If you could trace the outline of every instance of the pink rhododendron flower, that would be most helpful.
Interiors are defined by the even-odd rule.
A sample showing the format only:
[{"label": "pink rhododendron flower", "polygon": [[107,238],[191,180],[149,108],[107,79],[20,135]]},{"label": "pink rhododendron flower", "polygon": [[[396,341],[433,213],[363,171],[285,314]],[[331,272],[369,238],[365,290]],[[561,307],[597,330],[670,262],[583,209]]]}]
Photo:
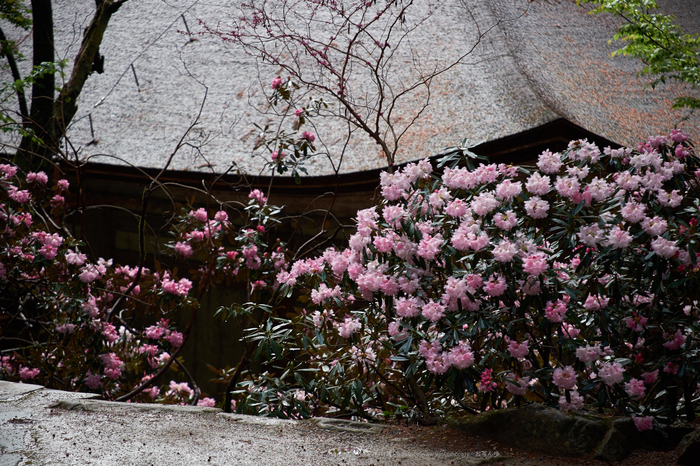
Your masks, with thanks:
[{"label": "pink rhododendron flower", "polygon": [[187,243],[179,242],[179,241],[175,244],[174,249],[174,251],[179,254],[185,258],[187,258],[191,256],[193,252],[193,250],[191,246]]},{"label": "pink rhododendron flower", "polygon": [[606,246],[610,246],[614,249],[622,249],[628,247],[632,240],[632,236],[627,231],[622,229],[618,226],[616,226],[611,229],[606,241],[603,244]]},{"label": "pink rhododendron flower", "polygon": [[315,141],[316,137],[314,133],[309,131],[304,131],[302,134],[302,138],[306,140],[310,143],[312,143]]},{"label": "pink rhododendron flower", "polygon": [[508,351],[513,358],[519,359],[524,357],[529,354],[529,342],[526,340],[520,343],[514,340],[511,340],[508,345]]},{"label": "pink rhododendron flower", "polygon": [[567,402],[566,396],[562,395],[559,399],[559,405],[561,410],[581,410],[584,404],[584,400],[582,396],[578,392],[574,390],[569,393],[569,395],[571,402]]},{"label": "pink rhododendron flower", "polygon": [[271,82],[271,89],[276,90],[278,89],[282,86],[283,82],[283,81],[279,76],[274,78],[273,79]]},{"label": "pink rhododendron flower", "polygon": [[115,327],[113,324],[106,322],[102,322],[102,333],[106,341],[110,344],[116,342],[119,337]]},{"label": "pink rhododendron flower", "polygon": [[644,395],[645,391],[645,386],[643,381],[638,379],[634,379],[634,378],[624,384],[625,390],[626,392],[631,398],[636,399],[640,398]]},{"label": "pink rhododendron flower", "polygon": [[547,302],[547,305],[545,309],[545,314],[548,319],[553,322],[563,322],[564,318],[567,311],[567,305],[566,301],[560,299],[553,303],[551,301]]},{"label": "pink rhododendron flower", "polygon": [[500,201],[495,197],[493,193],[489,192],[482,192],[473,199],[471,203],[471,208],[476,215],[481,216],[485,216],[496,208],[500,205]]},{"label": "pink rhododendron flower", "polygon": [[530,217],[534,219],[538,219],[547,217],[549,208],[549,203],[536,196],[534,196],[524,203],[524,205],[526,212]]},{"label": "pink rhododendron flower", "polygon": [[603,353],[598,343],[593,346],[587,345],[584,347],[577,348],[575,354],[578,359],[583,362],[587,364],[591,362],[596,361],[601,357]]},{"label": "pink rhododendron flower", "polygon": [[28,183],[34,183],[42,185],[44,185],[48,183],[48,176],[42,171],[38,172],[29,172],[27,175],[26,179]]},{"label": "pink rhododendron flower", "polygon": [[469,345],[465,343],[461,342],[458,346],[453,347],[448,353],[448,357],[450,364],[460,370],[466,369],[472,365],[474,361],[474,355]]},{"label": "pink rhododendron flower", "polygon": [[657,369],[651,372],[643,373],[642,372],[641,376],[645,384],[649,385],[653,383],[657,380],[659,372],[659,370]]},{"label": "pink rhododendron flower", "polygon": [[514,395],[523,396],[527,391],[531,379],[528,375],[519,379],[512,374],[508,374],[505,378],[505,385],[507,390]]},{"label": "pink rhododendron flower", "polygon": [[79,280],[84,283],[90,283],[100,277],[100,273],[96,266],[92,264],[88,264],[80,269]]},{"label": "pink rhododendron flower", "polygon": [[677,374],[677,373],[679,369],[679,365],[675,364],[672,362],[668,362],[664,368],[663,371],[670,374]]},{"label": "pink rhododendron flower", "polygon": [[678,129],[671,129],[669,138],[674,142],[678,143],[682,143],[686,141],[688,139],[689,135],[682,130]]},{"label": "pink rhododendron flower", "polygon": [[507,200],[511,200],[517,196],[522,192],[522,182],[514,182],[506,179],[496,186],[495,192],[497,197],[501,199]]},{"label": "pink rhododendron flower", "polygon": [[545,253],[534,253],[526,256],[523,260],[523,271],[531,275],[538,275],[543,273],[549,268],[549,264],[547,262]]},{"label": "pink rhododendron flower", "polygon": [[614,362],[610,363],[604,362],[598,370],[598,374],[603,382],[608,386],[612,386],[623,381],[623,375],[624,369],[620,363]]},{"label": "pink rhododendron flower", "polygon": [[653,429],[653,424],[654,416],[645,416],[643,417],[632,417],[635,425],[638,431],[645,431]]},{"label": "pink rhododendron flower", "polygon": [[187,295],[192,286],[192,282],[185,278],[181,279],[177,282],[168,278],[164,278],[162,281],[162,288],[166,293],[178,296],[183,297]]},{"label": "pink rhododendron flower", "polygon": [[19,375],[21,380],[24,381],[33,379],[40,374],[41,370],[37,368],[31,369],[29,368],[24,366],[20,366]]},{"label": "pink rhododendron flower", "polygon": [[417,255],[427,260],[434,260],[441,251],[444,240],[440,234],[438,234],[432,237],[429,235],[424,235],[419,244],[418,247]]},{"label": "pink rhododendron flower", "polygon": [[532,194],[539,196],[542,196],[548,193],[551,189],[551,181],[549,177],[541,175],[539,172],[534,172],[528,179],[525,186],[527,191]]},{"label": "pink rhododendron flower", "polygon": [[595,311],[606,308],[608,304],[610,299],[608,297],[599,295],[595,296],[593,295],[589,295],[586,300],[583,307],[589,311]]},{"label": "pink rhododendron flower", "polygon": [[549,174],[553,174],[557,173],[560,169],[562,165],[561,158],[561,154],[557,153],[553,153],[549,150],[545,150],[539,157],[537,164],[537,167],[544,173]]},{"label": "pink rhododendron flower", "polygon": [[9,178],[13,177],[16,173],[17,172],[17,168],[18,167],[7,164],[0,164],[0,172],[3,173],[3,174],[5,178]]},{"label": "pink rhododendron flower", "polygon": [[645,232],[651,236],[660,236],[666,231],[667,227],[667,222],[662,217],[656,216],[652,218],[645,218],[642,222],[642,227],[645,231]]},{"label": "pink rhododendron flower", "polygon": [[164,339],[168,341],[172,346],[176,348],[183,344],[183,340],[184,338],[182,333],[175,331],[174,331],[164,337]]},{"label": "pink rhododendron flower", "polygon": [[121,375],[121,370],[124,364],[117,355],[116,353],[112,352],[110,353],[100,354],[99,358],[105,366],[104,375],[113,380],[118,379]]},{"label": "pink rhododendron flower", "polygon": [[494,371],[491,369],[485,369],[480,376],[480,380],[479,391],[486,393],[490,392],[497,387],[497,383],[493,381],[492,372]]},{"label": "pink rhododendron flower", "polygon": [[440,320],[444,316],[445,312],[445,307],[439,303],[432,301],[430,301],[423,305],[422,312],[423,317],[424,317],[432,322],[436,322]]},{"label": "pink rhododendron flower", "polygon": [[681,333],[680,329],[675,332],[673,336],[666,334],[664,335],[667,340],[663,345],[665,347],[670,350],[676,350],[680,348],[684,344],[686,340],[686,336]]},{"label": "pink rhododendron flower", "polygon": [[518,219],[517,215],[513,210],[509,210],[505,212],[499,212],[494,215],[493,220],[495,225],[499,228],[503,230],[510,230],[517,225]]},{"label": "pink rhododendron flower", "polygon": [[25,204],[29,202],[32,198],[30,193],[26,190],[18,190],[15,186],[11,186],[8,191],[8,197],[14,201],[20,204]]},{"label": "pink rhododendron flower", "polygon": [[255,189],[250,192],[248,197],[255,200],[258,204],[263,205],[267,203],[267,199],[259,189]]},{"label": "pink rhododendron flower", "polygon": [[412,297],[399,297],[395,302],[396,314],[401,317],[408,318],[415,317],[420,315],[423,303],[418,300],[418,298]]},{"label": "pink rhododendron flower", "polygon": [[188,398],[194,395],[194,390],[190,388],[187,382],[176,383],[176,382],[171,380],[169,385],[170,389],[168,390],[167,394],[176,396],[179,398]]},{"label": "pink rhododendron flower", "polygon": [[154,325],[150,326],[144,330],[144,334],[147,338],[154,339],[160,339],[164,334],[166,329],[160,326],[152,326]]},{"label": "pink rhododendron flower", "polygon": [[553,383],[561,389],[566,389],[571,390],[575,388],[576,384],[576,373],[572,366],[566,366],[563,368],[556,368],[553,373]]},{"label": "pink rhododendron flower", "polygon": [[491,276],[488,282],[484,284],[483,288],[485,292],[491,296],[500,296],[505,293],[505,291],[507,288],[507,284],[504,277],[500,275],[496,274]]},{"label": "pink rhododendron flower", "polygon": [[655,254],[665,258],[671,258],[677,253],[679,249],[676,245],[675,241],[665,239],[660,236],[651,241],[651,247]]},{"label": "pink rhododendron flower", "polygon": [[56,330],[58,333],[65,334],[71,334],[75,330],[76,326],[75,324],[65,323],[61,324],[56,325]]},{"label": "pink rhododendron flower", "polygon": [[85,385],[89,388],[94,390],[102,386],[101,376],[97,374],[94,374],[90,371],[88,371],[85,380]]},{"label": "pink rhododendron flower", "polygon": [[335,325],[338,331],[340,336],[347,339],[355,333],[361,329],[362,325],[359,319],[347,316],[342,323],[336,323]]},{"label": "pink rhododendron flower", "polygon": [[272,152],[271,157],[272,161],[276,163],[281,161],[286,155],[281,150],[277,150]]},{"label": "pink rhododendron flower", "polygon": [[216,405],[216,401],[212,398],[206,397],[198,400],[197,405],[197,406],[206,407],[215,407]]}]

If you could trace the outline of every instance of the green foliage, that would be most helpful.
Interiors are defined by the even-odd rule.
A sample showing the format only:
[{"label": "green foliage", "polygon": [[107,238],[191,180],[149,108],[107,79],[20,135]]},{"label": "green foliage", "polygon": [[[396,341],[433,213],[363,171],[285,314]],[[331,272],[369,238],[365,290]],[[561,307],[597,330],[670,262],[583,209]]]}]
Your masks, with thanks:
[{"label": "green foliage", "polygon": [[[640,74],[654,76],[649,86],[653,88],[660,83],[665,83],[667,79],[679,81],[695,88],[700,87],[700,36],[696,34],[686,34],[675,22],[675,16],[658,13],[659,7],[655,0],[577,0],[579,4],[590,3],[599,5],[591,12],[595,14],[606,12],[619,16],[625,20],[613,38],[627,43],[612,55],[628,55],[639,59],[646,65]],[[686,96],[675,98],[673,108],[700,108],[700,99]]]},{"label": "green foliage", "polygon": [[26,30],[30,28],[32,24],[32,21],[30,17],[30,10],[23,0],[0,0],[0,19],[8,21],[14,25]]}]

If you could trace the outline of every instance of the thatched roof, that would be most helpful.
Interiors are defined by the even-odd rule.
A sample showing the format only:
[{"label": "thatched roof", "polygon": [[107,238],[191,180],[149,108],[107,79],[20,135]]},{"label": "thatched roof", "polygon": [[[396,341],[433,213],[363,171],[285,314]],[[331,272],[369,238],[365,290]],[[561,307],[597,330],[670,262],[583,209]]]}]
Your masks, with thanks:
[{"label": "thatched roof", "polygon": [[[654,90],[644,87],[648,79],[636,77],[642,65],[632,58],[610,56],[618,44],[609,44],[619,20],[607,15],[591,16],[573,0],[449,0],[411,39],[426,60],[448,61],[464,50],[476,46],[464,63],[434,80],[430,105],[407,134],[397,158],[397,163],[424,158],[466,137],[475,144],[507,145],[506,141],[518,140],[521,148],[529,145],[516,135],[537,134],[544,141],[561,121],[618,144],[630,144],[678,125],[698,139],[700,115],[681,122],[686,113],[670,111],[670,103],[680,90],[678,85],[663,85]],[[105,56],[104,73],[91,75],[79,99],[79,111],[68,132],[73,146],[93,162],[154,168],[161,167],[180,138],[202,110],[197,124],[187,137],[192,144],[176,155],[170,169],[190,171],[225,171],[232,162],[251,175],[260,175],[266,158],[250,156],[256,134],[253,123],[264,124],[271,118],[263,113],[270,80],[280,70],[259,63],[235,45],[204,35],[192,41],[182,30],[199,30],[199,18],[211,25],[225,24],[232,10],[223,3],[210,0],[141,0],[128,2],[113,16],[99,52]],[[90,18],[95,3],[91,0],[56,0],[54,10],[57,56],[72,59],[76,54],[81,33]],[[344,154],[341,173],[375,170],[386,165],[375,144],[355,131]],[[336,163],[347,137],[347,123],[323,119],[316,129]],[[679,0],[663,2],[665,11],[675,12],[688,33],[700,31],[700,4]],[[309,164],[310,176],[331,175],[332,166],[322,155]],[[408,117],[420,102],[418,98],[401,109]],[[489,32],[476,44],[475,25]],[[418,16],[431,2],[417,2]],[[461,4],[469,4],[473,21]],[[410,63],[397,63],[396,68],[410,68]]]}]

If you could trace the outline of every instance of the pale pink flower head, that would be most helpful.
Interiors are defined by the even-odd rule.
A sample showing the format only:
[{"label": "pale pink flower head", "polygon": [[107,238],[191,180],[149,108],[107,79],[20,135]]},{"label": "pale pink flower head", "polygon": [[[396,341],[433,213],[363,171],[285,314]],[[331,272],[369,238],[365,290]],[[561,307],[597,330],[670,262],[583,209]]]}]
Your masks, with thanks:
[{"label": "pale pink flower head", "polygon": [[316,137],[314,133],[309,131],[304,131],[302,134],[302,138],[306,140],[310,143],[312,143],[315,141]]},{"label": "pale pink flower head", "polygon": [[24,204],[28,203],[31,199],[31,194],[26,190],[19,190],[14,186],[10,186],[8,193],[8,197],[14,201],[20,204]]},{"label": "pale pink flower head", "polygon": [[557,173],[560,169],[562,165],[561,158],[561,154],[557,153],[553,153],[549,150],[545,150],[539,157],[537,164],[538,168],[543,172],[547,174],[552,174]]},{"label": "pale pink flower head", "polygon": [[199,400],[198,399],[197,406],[206,407],[215,407],[216,405],[216,401],[212,398],[208,397],[204,397]]},{"label": "pale pink flower head", "polygon": [[612,386],[623,381],[623,377],[624,369],[620,363],[614,362],[610,363],[604,362],[599,369],[598,374],[603,382],[608,386]]},{"label": "pale pink flower head", "polygon": [[17,167],[12,165],[6,164],[0,164],[0,172],[7,178],[13,177],[16,173],[17,171]]},{"label": "pale pink flower head", "polygon": [[623,249],[629,246],[633,238],[631,234],[627,231],[623,229],[618,226],[614,226],[610,231],[608,235],[607,239],[603,244],[606,246],[610,246],[614,249]]},{"label": "pale pink flower head", "polygon": [[509,211],[495,213],[493,217],[494,224],[499,228],[503,230],[509,230],[516,226],[518,221],[518,218],[514,211],[508,210]]},{"label": "pale pink flower head", "polygon": [[279,89],[282,85],[283,84],[283,80],[278,76],[279,77],[275,77],[271,82],[271,89],[275,90]]},{"label": "pale pink flower head", "polygon": [[170,333],[171,334],[165,336],[164,339],[168,341],[172,346],[177,348],[178,347],[182,345],[183,341],[184,338],[182,333],[175,331],[174,331]]},{"label": "pale pink flower head", "polygon": [[263,205],[267,202],[267,199],[262,192],[258,189],[254,189],[249,193],[248,197],[251,199],[255,200],[258,204]]},{"label": "pale pink flower head", "polygon": [[168,394],[183,398],[188,398],[194,395],[194,390],[190,388],[187,382],[177,383],[171,380],[169,385],[170,389],[169,388]]},{"label": "pale pink flower head", "polygon": [[547,261],[547,257],[543,252],[539,252],[534,254],[530,254],[523,258],[523,271],[531,275],[538,275],[543,273],[549,269],[549,265]]},{"label": "pale pink flower head", "polygon": [[547,201],[543,200],[537,196],[534,196],[524,203],[524,205],[526,212],[530,217],[534,219],[538,219],[547,217],[549,208],[549,204]]},{"label": "pale pink flower head", "polygon": [[598,343],[593,346],[587,345],[584,347],[577,348],[575,353],[577,358],[581,361],[586,364],[591,362],[596,361],[601,357],[603,353]]},{"label": "pale pink flower head", "polygon": [[529,342],[526,340],[520,343],[515,340],[511,340],[508,345],[508,351],[513,358],[519,359],[524,357],[529,354]]},{"label": "pale pink flower head", "polygon": [[507,390],[514,395],[522,396],[526,394],[531,378],[528,376],[523,377],[518,379],[517,377],[512,374],[508,374],[505,378],[505,385]]},{"label": "pale pink flower head", "polygon": [[546,194],[550,191],[551,187],[551,181],[549,177],[541,175],[539,172],[534,172],[528,179],[525,186],[528,192],[535,195],[541,196]]},{"label": "pale pink flower head", "polygon": [[453,347],[448,354],[448,358],[451,364],[455,367],[460,370],[465,369],[469,367],[473,364],[474,360],[474,355],[469,345],[465,343],[461,342],[458,346]]},{"label": "pale pink flower head", "polygon": [[175,244],[174,249],[174,251],[178,254],[185,258],[189,257],[193,254],[193,250],[191,246],[187,243],[179,242],[179,241]]},{"label": "pale pink flower head", "polygon": [[440,320],[444,316],[445,312],[445,307],[441,304],[434,301],[430,301],[424,305],[422,309],[422,313],[423,317],[424,317],[432,322],[436,322]]},{"label": "pale pink flower head", "polygon": [[361,323],[359,319],[353,318],[347,315],[342,323],[336,323],[335,325],[337,329],[340,336],[347,339],[351,337],[355,333],[361,329]]},{"label": "pale pink flower head", "polygon": [[680,329],[676,331],[674,335],[670,335],[666,334],[664,335],[667,340],[663,345],[665,347],[670,350],[676,350],[680,348],[684,344],[686,340],[686,336],[681,333]]},{"label": "pale pink flower head", "polygon": [[43,185],[46,185],[48,182],[48,177],[45,172],[41,171],[39,172],[29,172],[26,178],[28,183]]},{"label": "pale pink flower head", "polygon": [[638,379],[632,378],[628,383],[627,381],[624,385],[626,393],[633,399],[639,399],[644,395],[645,391],[645,386],[643,381]]},{"label": "pale pink flower head", "polygon": [[64,191],[69,189],[69,184],[68,180],[62,179],[61,179],[57,181],[57,187],[60,191]]},{"label": "pale pink flower head", "polygon": [[495,274],[490,277],[489,281],[484,284],[484,291],[491,296],[500,296],[505,293],[505,291],[507,288],[507,284],[505,279],[502,275]]},{"label": "pale pink flower head", "polygon": [[651,243],[651,247],[655,254],[665,258],[672,258],[679,250],[678,246],[676,246],[676,241],[668,240],[658,235]]},{"label": "pale pink flower head", "polygon": [[657,379],[658,378],[659,370],[657,369],[651,372],[643,373],[642,372],[641,376],[645,384],[649,385],[654,383]]},{"label": "pale pink flower head", "polygon": [[561,389],[573,390],[576,386],[576,373],[572,366],[566,366],[563,368],[558,368],[554,370],[553,375],[553,383]]},{"label": "pale pink flower head", "polygon": [[678,129],[671,129],[669,138],[674,142],[679,143],[685,142],[688,139],[689,135],[682,130]]},{"label": "pale pink flower head", "polygon": [[38,376],[41,371],[37,368],[31,369],[27,367],[23,366],[20,366],[19,375],[20,375],[20,379],[24,381],[33,379],[37,376]]},{"label": "pale pink flower head", "polygon": [[571,402],[567,402],[566,396],[562,395],[559,399],[559,405],[561,410],[580,410],[583,408],[584,400],[582,396],[575,390],[569,393]]},{"label": "pale pink flower head", "polygon": [[204,208],[200,208],[195,211],[190,211],[189,214],[192,217],[196,220],[201,222],[205,222],[208,220],[208,216],[207,212]]}]

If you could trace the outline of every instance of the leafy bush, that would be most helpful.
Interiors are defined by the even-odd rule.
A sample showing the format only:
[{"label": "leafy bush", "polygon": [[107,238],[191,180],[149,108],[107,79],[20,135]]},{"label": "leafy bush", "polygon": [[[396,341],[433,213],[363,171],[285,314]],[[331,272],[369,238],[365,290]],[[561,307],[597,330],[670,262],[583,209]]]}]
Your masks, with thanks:
[{"label": "leafy bush", "polygon": [[299,260],[277,275],[282,297],[303,289],[296,316],[270,316],[263,326],[249,329],[247,340],[257,342],[257,355],[267,363],[265,376],[240,382],[238,410],[291,417],[328,412],[347,413],[368,418],[417,410],[427,422],[455,405],[474,412],[536,400],[565,409],[595,408],[638,417],[640,428],[650,428],[650,416],[662,422],[672,422],[680,405],[689,421],[694,418],[698,377],[698,187],[699,163],[685,134],[674,129],[669,136],[654,136],[634,149],[601,149],[584,140],[571,142],[564,153],[543,152],[534,168],[479,163],[469,151],[455,150],[440,161],[436,172],[428,159],[382,175],[380,205],[357,213],[357,230],[344,250],[327,249],[318,258]]}]

